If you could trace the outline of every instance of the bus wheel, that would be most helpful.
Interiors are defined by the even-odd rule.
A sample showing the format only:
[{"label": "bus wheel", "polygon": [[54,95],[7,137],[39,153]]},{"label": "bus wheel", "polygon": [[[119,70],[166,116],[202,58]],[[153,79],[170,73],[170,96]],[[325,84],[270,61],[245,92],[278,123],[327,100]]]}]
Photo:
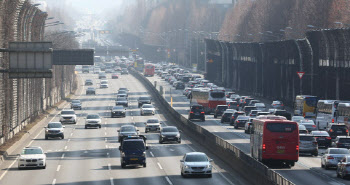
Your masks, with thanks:
[{"label": "bus wheel", "polygon": [[295,166],[295,162],[291,162],[289,163],[290,167],[291,167]]}]

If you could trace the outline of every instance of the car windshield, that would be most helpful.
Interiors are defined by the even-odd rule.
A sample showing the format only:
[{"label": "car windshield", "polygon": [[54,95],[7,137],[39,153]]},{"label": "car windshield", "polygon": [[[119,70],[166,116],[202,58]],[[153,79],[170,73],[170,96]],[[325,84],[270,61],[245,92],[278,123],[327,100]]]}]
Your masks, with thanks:
[{"label": "car windshield", "polygon": [[80,103],[80,100],[72,100],[72,103]]},{"label": "car windshield", "polygon": [[124,109],[124,107],[122,106],[116,106],[112,108],[114,109],[112,110],[117,110]]},{"label": "car windshield", "polygon": [[199,154],[201,155],[187,155],[185,161],[188,162],[203,162],[208,161],[208,159],[206,155]]},{"label": "car windshield", "polygon": [[282,103],[279,101],[273,101],[272,104],[276,104],[277,105]]},{"label": "car windshield", "polygon": [[135,127],[127,126],[129,127],[121,127],[121,132],[136,132],[136,131]]},{"label": "car windshield", "polygon": [[166,127],[162,129],[162,132],[178,132],[177,128],[172,127],[166,128]]},{"label": "car windshield", "polygon": [[60,123],[49,123],[48,126],[48,128],[62,128],[62,124]]},{"label": "car windshield", "polygon": [[101,116],[97,115],[93,114],[95,115],[89,115],[88,114],[87,119],[100,119],[100,117]]},{"label": "car windshield", "polygon": [[94,88],[93,87],[89,87],[88,90],[94,90]]},{"label": "car windshield", "polygon": [[152,98],[148,97],[140,97],[139,100],[150,100]]},{"label": "car windshield", "polygon": [[339,142],[344,143],[350,143],[350,138],[339,138]]},{"label": "car windshield", "polygon": [[153,105],[150,104],[146,104],[141,107],[143,108],[153,108]]},{"label": "car windshield", "polygon": [[43,154],[43,151],[39,148],[26,148],[25,150],[24,148],[21,154],[24,155],[40,154]]},{"label": "car windshield", "polygon": [[124,141],[122,146],[124,150],[139,150],[144,151],[145,149],[145,145],[143,141],[141,140],[137,140],[139,141]]},{"label": "car windshield", "polygon": [[157,119],[151,119],[147,120],[147,123],[159,123],[159,120]]},{"label": "car windshield", "polygon": [[250,118],[246,116],[239,116],[238,115],[237,120],[248,120]]},{"label": "car windshield", "polygon": [[329,137],[329,134],[328,133],[324,131],[323,132],[319,132],[315,131],[317,132],[312,131],[311,134],[315,136],[324,136]]},{"label": "car windshield", "polygon": [[61,114],[64,115],[71,114],[75,114],[75,112],[73,111],[62,111]]},{"label": "car windshield", "polygon": [[118,94],[126,94],[128,93],[124,90],[120,90],[119,89]]},{"label": "car windshield", "polygon": [[305,141],[314,141],[315,140],[313,136],[300,136],[300,140]]},{"label": "car windshield", "polygon": [[87,78],[86,82],[92,82],[92,80],[88,79]]},{"label": "car windshield", "polygon": [[119,88],[119,90],[127,91],[127,88]]},{"label": "car windshield", "polygon": [[220,110],[225,110],[229,107],[227,106],[218,106],[217,109]]},{"label": "car windshield", "polygon": [[329,154],[350,154],[348,149],[344,149],[332,148],[334,149],[329,149]]},{"label": "car windshield", "polygon": [[255,106],[258,107],[265,107],[265,104],[263,103],[255,103]]}]

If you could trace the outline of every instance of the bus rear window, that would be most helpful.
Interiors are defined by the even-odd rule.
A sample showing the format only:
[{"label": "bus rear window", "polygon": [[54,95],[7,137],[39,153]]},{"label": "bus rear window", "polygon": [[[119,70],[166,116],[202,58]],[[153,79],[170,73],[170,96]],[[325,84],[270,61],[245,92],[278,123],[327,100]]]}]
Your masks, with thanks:
[{"label": "bus rear window", "polygon": [[214,92],[210,93],[211,97],[214,98],[221,98],[225,97],[225,93],[223,92]]},{"label": "bus rear window", "polygon": [[288,133],[292,132],[296,130],[296,124],[280,123],[267,123],[266,128],[271,132],[284,132]]}]

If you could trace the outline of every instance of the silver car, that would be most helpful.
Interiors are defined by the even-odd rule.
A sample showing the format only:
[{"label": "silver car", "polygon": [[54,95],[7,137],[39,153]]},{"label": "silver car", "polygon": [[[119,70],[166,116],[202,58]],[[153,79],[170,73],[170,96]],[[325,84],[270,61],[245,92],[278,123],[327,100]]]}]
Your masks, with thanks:
[{"label": "silver car", "polygon": [[337,167],[337,165],[342,158],[343,160],[343,157],[350,154],[348,149],[342,148],[328,148],[325,153],[322,153],[321,162],[321,167],[326,169],[327,170],[331,167]]},{"label": "silver car", "polygon": [[271,105],[274,109],[280,109],[284,110],[284,105],[282,101],[273,101]]},{"label": "silver car", "polygon": [[210,178],[212,177],[212,164],[211,166],[212,159],[209,159],[205,153],[199,152],[189,152],[191,153],[186,153],[183,158],[180,162],[181,176],[184,177],[192,175],[202,175],[206,176]]},{"label": "silver car", "polygon": [[309,132],[314,131],[318,130],[317,129],[315,124],[313,120],[303,120],[299,122],[299,125],[304,125]]},{"label": "silver car", "polygon": [[315,156],[319,155],[318,154],[318,145],[316,140],[314,136],[310,134],[299,134],[299,142],[300,140],[299,148],[299,152],[302,153],[309,153]]}]

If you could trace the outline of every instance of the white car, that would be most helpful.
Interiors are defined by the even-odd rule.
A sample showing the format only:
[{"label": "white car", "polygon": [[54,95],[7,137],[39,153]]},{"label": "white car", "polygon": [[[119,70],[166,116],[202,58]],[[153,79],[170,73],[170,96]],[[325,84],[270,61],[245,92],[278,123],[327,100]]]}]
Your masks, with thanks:
[{"label": "white car", "polygon": [[89,114],[85,119],[85,129],[89,128],[90,127],[96,127],[101,128],[101,121],[102,123],[101,117],[97,114]]},{"label": "white car", "polygon": [[108,80],[101,80],[100,84],[100,88],[108,88]]},{"label": "white car", "polygon": [[291,121],[298,122],[303,121],[301,120],[305,120],[306,119],[302,116],[292,116]]},{"label": "white car", "polygon": [[212,178],[212,164],[211,166],[212,159],[209,159],[205,153],[199,152],[189,152],[191,153],[186,153],[183,158],[180,162],[181,176],[184,177],[192,175],[197,175],[199,174],[204,175],[210,178],[211,176]]},{"label": "white car", "polygon": [[19,155],[18,160],[18,169],[28,168],[32,168],[35,167],[45,169],[46,167],[46,155],[43,151],[41,147],[25,147]]},{"label": "white car", "polygon": [[161,125],[160,121],[156,118],[150,118],[152,119],[148,119],[145,123],[145,133],[152,131],[154,131],[159,132],[161,127]]},{"label": "white car", "polygon": [[76,124],[77,120],[77,118],[74,110],[72,109],[65,109],[61,111],[60,116],[60,121],[62,124],[65,123],[71,123]]},{"label": "white car", "polygon": [[266,107],[264,103],[255,103],[255,105],[258,111],[259,109],[261,112],[265,112],[266,111]]},{"label": "white car", "polygon": [[142,116],[146,114],[150,114],[154,115],[155,113],[155,109],[153,105],[151,104],[143,104],[140,110]]},{"label": "white car", "polygon": [[345,156],[350,154],[349,150],[345,148],[328,148],[325,153],[322,153],[321,160],[321,167],[326,169],[327,171],[330,167],[334,167],[336,168],[339,161]]}]

